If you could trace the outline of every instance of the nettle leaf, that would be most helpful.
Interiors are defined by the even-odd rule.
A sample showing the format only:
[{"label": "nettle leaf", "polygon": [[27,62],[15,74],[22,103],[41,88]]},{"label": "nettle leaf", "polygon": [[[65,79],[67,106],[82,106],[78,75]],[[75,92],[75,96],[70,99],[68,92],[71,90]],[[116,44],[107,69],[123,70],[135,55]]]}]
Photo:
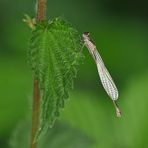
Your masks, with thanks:
[{"label": "nettle leaf", "polygon": [[[50,129],[45,137],[40,140],[38,144],[38,148],[92,148],[95,142],[96,141],[92,139],[92,137],[87,136],[85,133],[78,129],[76,129],[72,127],[67,124],[57,122],[59,123],[56,123],[54,128]],[[26,123],[27,122],[23,122],[19,124],[12,134],[11,138],[10,136],[9,144],[10,148],[28,148],[30,144],[30,139],[29,141],[30,133],[30,128],[31,130],[30,124]]]},{"label": "nettle leaf", "polygon": [[76,76],[79,64],[83,60],[81,39],[77,31],[72,26],[72,25],[68,23],[64,20],[60,18],[56,18],[49,22],[45,21],[36,24],[35,28],[32,32],[32,35],[30,43],[30,49],[28,53],[28,59],[36,79],[38,79],[40,87],[41,101],[41,105],[40,128],[37,135],[37,139],[39,137],[47,131],[48,127],[52,127],[55,120],[60,114],[60,108],[64,108],[65,101],[69,96],[69,90],[73,88],[73,80]]}]

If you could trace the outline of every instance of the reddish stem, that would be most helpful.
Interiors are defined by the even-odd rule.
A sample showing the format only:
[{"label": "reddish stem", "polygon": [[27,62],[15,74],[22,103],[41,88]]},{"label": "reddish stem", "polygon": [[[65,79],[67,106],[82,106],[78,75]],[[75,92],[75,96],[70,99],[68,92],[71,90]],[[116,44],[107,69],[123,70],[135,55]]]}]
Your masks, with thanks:
[{"label": "reddish stem", "polygon": [[[39,127],[39,121],[40,105],[40,95],[39,82],[34,76],[34,83],[33,98],[32,113],[32,123],[31,138],[31,143],[30,148],[37,148],[37,141],[34,141],[35,139],[36,134]],[[46,1],[47,0],[37,0],[37,4],[38,6],[37,11],[37,15],[36,17],[38,22],[43,21],[45,18]]]},{"label": "reddish stem", "polygon": [[46,15],[45,16],[46,10],[46,0],[38,0],[38,4],[37,13],[37,21],[41,21],[44,20]]},{"label": "reddish stem", "polygon": [[31,139],[31,148],[37,148],[37,142],[34,142],[34,140],[36,135],[37,129],[38,131],[39,121],[39,116],[40,102],[40,95],[38,79],[37,81],[35,78],[34,83],[33,98],[33,102],[32,117],[32,124]]}]

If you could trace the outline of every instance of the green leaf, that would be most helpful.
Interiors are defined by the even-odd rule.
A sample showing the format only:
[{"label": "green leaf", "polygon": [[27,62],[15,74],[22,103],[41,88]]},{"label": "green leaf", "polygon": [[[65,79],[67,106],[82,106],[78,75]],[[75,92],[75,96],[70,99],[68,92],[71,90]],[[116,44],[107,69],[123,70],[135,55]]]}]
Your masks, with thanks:
[{"label": "green leaf", "polygon": [[37,24],[35,28],[32,32],[32,35],[30,43],[30,49],[28,53],[28,58],[35,77],[39,80],[41,99],[41,111],[40,122],[41,120],[39,131],[38,129],[37,139],[43,134],[47,131],[48,127],[52,127],[55,120],[60,114],[60,108],[64,108],[65,101],[69,96],[69,90],[73,88],[73,80],[76,76],[78,68],[79,63],[83,60],[81,39],[77,31],[68,23],[64,20],[60,18],[56,18],[49,22],[45,21]]},{"label": "green leaf", "polygon": [[[77,130],[79,129],[71,128],[69,125],[65,124],[59,124],[59,123],[55,125],[55,128],[54,128],[50,131],[49,132],[46,139],[42,140],[42,142],[40,145],[41,148],[43,147],[46,148],[47,146],[53,148],[91,148],[94,142],[94,140],[93,140],[82,132],[83,131]],[[49,139],[51,140],[48,140]]]},{"label": "green leaf", "polygon": [[[56,125],[55,123],[55,127],[49,130],[46,137],[42,138],[39,142],[38,147],[41,148],[77,148],[91,148],[94,142],[91,138],[87,136],[79,130],[77,129],[71,128],[69,125],[61,123],[57,123]],[[29,129],[32,129],[28,126],[31,125],[25,122],[20,124],[19,125],[13,133],[11,138],[10,141],[10,148],[28,148],[30,143],[29,142],[29,137],[30,133]]]},{"label": "green leaf", "polygon": [[20,122],[22,123],[19,123],[15,130],[13,132],[10,138],[9,142],[10,148],[25,148],[29,147],[29,141],[30,137],[29,134],[31,129],[28,125],[28,123],[24,122]]},{"label": "green leaf", "polygon": [[148,84],[148,73],[145,69],[145,72],[139,75],[133,76],[128,82],[122,98],[123,98],[122,106],[124,113],[124,117],[122,120],[121,124],[117,125],[117,128],[120,129],[120,134],[122,137],[123,143],[126,143],[127,146],[125,147],[136,148],[147,148],[148,146],[147,140],[148,126],[148,121],[147,114],[148,108],[147,110],[148,98],[148,90],[147,92]]},{"label": "green leaf", "polygon": [[[95,139],[96,142],[93,148],[115,148],[114,143],[119,142],[115,140],[117,139],[115,132],[116,132],[116,126],[114,129],[114,126],[113,121],[118,122],[112,104],[111,100],[109,101],[105,95],[103,96],[97,92],[93,90],[84,90],[78,91],[76,90],[72,92],[72,96],[71,101],[69,101],[67,106],[66,106],[64,111],[62,115],[62,120],[67,123],[74,127],[78,128],[82,130],[87,134]],[[121,146],[116,146],[119,147]]]},{"label": "green leaf", "polygon": [[71,100],[65,108],[64,112],[62,116],[63,120],[68,123],[74,127],[79,128],[95,139],[96,143],[95,148],[147,148],[148,146],[147,140],[148,128],[147,108],[148,100],[148,90],[147,92],[148,84],[148,72],[139,75],[133,76],[132,79],[127,79],[127,83],[124,88],[124,92],[122,89],[121,92],[122,92],[120,96],[119,103],[123,114],[122,118],[116,118],[113,107],[112,106],[112,102],[108,100],[106,96],[92,90],[77,91],[72,94]]}]

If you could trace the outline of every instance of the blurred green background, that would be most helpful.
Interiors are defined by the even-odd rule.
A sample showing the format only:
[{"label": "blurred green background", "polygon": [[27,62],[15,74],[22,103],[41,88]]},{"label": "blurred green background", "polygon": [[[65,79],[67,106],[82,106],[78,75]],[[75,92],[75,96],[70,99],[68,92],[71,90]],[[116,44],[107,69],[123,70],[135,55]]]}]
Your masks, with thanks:
[{"label": "blurred green background", "polygon": [[[93,39],[96,43],[100,53],[105,62],[117,85],[120,93],[118,102],[121,108],[123,115],[121,119],[116,119],[114,108],[112,103],[109,99],[102,87],[97,72],[96,67],[86,48],[84,50],[85,57],[86,57],[83,65],[81,65],[77,80],[75,82],[75,89],[71,92],[70,99],[61,115],[59,121],[75,129],[77,129],[94,141],[93,148],[148,148],[147,138],[148,140],[148,119],[147,115],[148,111],[148,57],[148,8],[147,1],[143,0],[139,1],[118,0],[61,0],[47,0],[47,16],[49,19],[58,16],[62,16],[67,19],[82,33],[85,31],[89,31]],[[26,118],[30,117],[32,93],[32,74],[26,62],[26,51],[28,47],[28,42],[30,34],[30,29],[22,21],[23,15],[26,13],[32,16],[35,16],[35,0],[12,0],[0,0],[0,148],[8,148],[10,139],[13,132],[18,123]]]}]

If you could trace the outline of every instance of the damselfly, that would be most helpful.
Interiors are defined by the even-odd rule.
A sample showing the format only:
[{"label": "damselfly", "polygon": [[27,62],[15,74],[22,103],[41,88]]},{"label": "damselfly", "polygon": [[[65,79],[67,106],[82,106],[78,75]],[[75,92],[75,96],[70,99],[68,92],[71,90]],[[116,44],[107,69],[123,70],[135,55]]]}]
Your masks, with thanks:
[{"label": "damselfly", "polygon": [[89,32],[85,32],[84,34],[83,32],[83,36],[84,44],[88,49],[90,53],[95,61],[97,68],[101,81],[102,84],[105,90],[112,100],[116,110],[117,117],[121,117],[121,113],[119,108],[116,102],[115,102],[118,98],[118,91],[116,86],[112,78],[104,64],[104,63],[98,51],[97,50],[96,46],[91,39],[89,35],[91,34]]}]

